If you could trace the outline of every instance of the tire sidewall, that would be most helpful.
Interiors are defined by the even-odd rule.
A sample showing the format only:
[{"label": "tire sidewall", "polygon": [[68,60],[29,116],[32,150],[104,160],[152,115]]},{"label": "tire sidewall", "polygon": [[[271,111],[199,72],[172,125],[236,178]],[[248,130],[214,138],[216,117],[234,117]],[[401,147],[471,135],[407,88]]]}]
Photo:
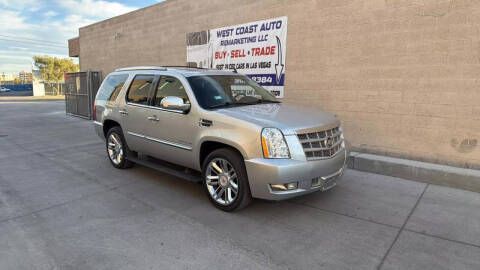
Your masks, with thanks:
[{"label": "tire sidewall", "polygon": [[[228,212],[237,210],[243,207],[242,203],[246,200],[250,200],[250,190],[248,181],[248,177],[246,171],[243,159],[240,155],[232,150],[226,148],[222,148],[214,151],[207,156],[202,166],[202,186],[207,196],[212,203],[218,208],[224,211]],[[216,158],[222,158],[227,160],[234,168],[238,178],[238,193],[237,197],[233,203],[229,205],[222,205],[218,203],[213,199],[208,190],[206,183],[206,175],[207,167],[211,160]]]},{"label": "tire sidewall", "polygon": [[[108,159],[113,166],[120,169],[125,168],[127,164],[126,153],[127,153],[127,149],[125,140],[123,136],[123,133],[120,127],[116,126],[116,127],[111,128],[107,133],[105,144]],[[108,139],[112,133],[116,134],[120,139],[122,144],[123,156],[122,160],[119,164],[115,164],[111,159],[108,153]]]}]

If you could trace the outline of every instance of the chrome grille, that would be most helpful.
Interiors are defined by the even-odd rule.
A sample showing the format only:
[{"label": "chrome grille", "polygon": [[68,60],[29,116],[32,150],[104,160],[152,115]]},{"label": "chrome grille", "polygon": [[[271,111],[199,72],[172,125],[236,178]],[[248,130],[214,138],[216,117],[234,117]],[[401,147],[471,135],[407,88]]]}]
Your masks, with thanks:
[{"label": "chrome grille", "polygon": [[317,132],[297,134],[297,136],[302,146],[308,161],[311,160],[329,158],[334,156],[343,149],[343,137],[341,128],[339,126],[332,129]]}]

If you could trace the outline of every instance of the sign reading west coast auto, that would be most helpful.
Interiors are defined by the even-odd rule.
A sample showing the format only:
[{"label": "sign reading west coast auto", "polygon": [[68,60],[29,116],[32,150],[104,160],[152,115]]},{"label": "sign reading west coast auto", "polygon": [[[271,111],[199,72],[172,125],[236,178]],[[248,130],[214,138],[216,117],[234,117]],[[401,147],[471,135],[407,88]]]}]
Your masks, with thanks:
[{"label": "sign reading west coast auto", "polygon": [[192,63],[196,63],[198,67],[207,67],[222,70],[236,71],[244,74],[251,78],[275,95],[281,99],[284,95],[285,68],[287,30],[287,16],[232,26],[223,27],[215,29],[187,34],[187,62]]}]

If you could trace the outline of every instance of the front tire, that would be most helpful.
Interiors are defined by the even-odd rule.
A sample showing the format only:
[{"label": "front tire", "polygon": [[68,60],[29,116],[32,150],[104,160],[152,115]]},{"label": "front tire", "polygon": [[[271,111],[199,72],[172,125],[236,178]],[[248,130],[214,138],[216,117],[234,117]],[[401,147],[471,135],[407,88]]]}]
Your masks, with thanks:
[{"label": "front tire", "polygon": [[107,133],[106,140],[106,146],[107,154],[112,165],[116,168],[120,169],[124,169],[132,167],[133,165],[132,161],[127,160],[126,155],[128,151],[128,148],[125,141],[122,130],[119,126],[112,127]]},{"label": "front tire", "polygon": [[252,200],[247,174],[242,156],[233,150],[226,148],[221,148],[210,153],[206,158],[202,166],[203,188],[209,199],[217,208],[227,212],[240,210],[248,205]]}]

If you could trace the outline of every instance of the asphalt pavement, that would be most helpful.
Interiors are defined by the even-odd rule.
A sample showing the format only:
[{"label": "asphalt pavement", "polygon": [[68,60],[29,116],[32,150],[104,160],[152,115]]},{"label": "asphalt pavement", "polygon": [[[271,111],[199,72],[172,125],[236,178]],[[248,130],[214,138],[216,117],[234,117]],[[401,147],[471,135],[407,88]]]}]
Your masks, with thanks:
[{"label": "asphalt pavement", "polygon": [[317,193],[287,201],[275,202],[256,200],[247,208],[237,213],[225,213],[212,206],[198,184],[184,181],[141,166],[126,170],[112,168],[107,158],[103,142],[95,135],[91,121],[66,115],[64,101],[0,101],[0,269],[480,269],[480,194],[472,192],[357,171],[349,170],[336,188],[324,193]]}]

